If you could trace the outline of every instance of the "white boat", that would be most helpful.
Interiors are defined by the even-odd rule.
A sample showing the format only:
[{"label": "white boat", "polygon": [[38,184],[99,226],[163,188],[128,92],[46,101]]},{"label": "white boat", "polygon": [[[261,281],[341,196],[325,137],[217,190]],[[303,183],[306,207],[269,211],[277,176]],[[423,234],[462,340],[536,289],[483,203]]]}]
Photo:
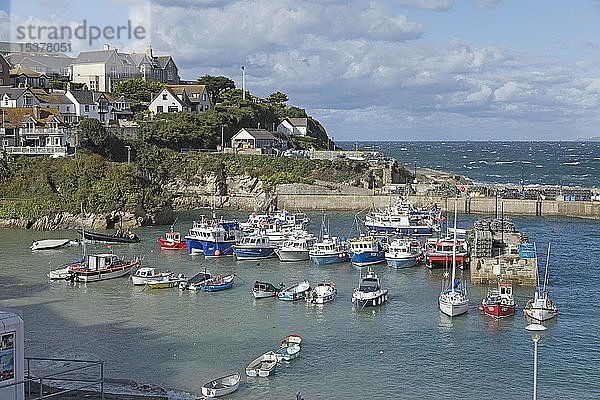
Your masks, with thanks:
[{"label": "white boat", "polygon": [[280,344],[280,347],[285,347],[289,346],[293,344],[301,345],[302,343],[302,337],[297,334],[293,333],[288,335],[283,338]]},{"label": "white boat", "polygon": [[138,286],[145,285],[148,280],[161,278],[161,277],[170,275],[173,273],[169,271],[161,271],[157,272],[155,268],[151,267],[143,267],[136,270],[132,276],[131,274],[131,279],[134,285]]},{"label": "white boat", "polygon": [[364,307],[371,307],[380,305],[387,301],[388,289],[381,289],[380,281],[377,275],[370,270],[365,277],[361,277],[359,287],[354,289],[352,295],[352,302],[355,306],[363,308]]},{"label": "white boat", "polygon": [[278,362],[287,361],[297,358],[300,352],[301,348],[300,344],[290,344],[289,346],[281,347],[274,352]]},{"label": "white boat", "polygon": [[44,240],[33,241],[30,247],[33,250],[42,250],[57,249],[65,246],[70,243],[70,239],[42,239]]},{"label": "white boat", "polygon": [[434,204],[423,206],[417,206],[399,197],[396,203],[370,213],[365,218],[365,225],[370,232],[384,234],[411,235],[430,235],[439,229],[439,223],[441,215],[441,209]]},{"label": "white boat", "polygon": [[234,254],[237,260],[258,260],[276,257],[276,246],[267,235],[257,234],[252,234],[254,235],[244,237],[237,243],[233,247]]},{"label": "white boat", "polygon": [[73,265],[70,270],[70,279],[79,282],[88,282],[104,280],[121,277],[130,274],[132,268],[139,265],[138,259],[132,260],[125,260],[111,253],[103,254],[87,255],[85,259],[85,263]]},{"label": "white boat", "polygon": [[[455,229],[453,235],[452,271],[451,280],[448,286],[442,290],[439,296],[438,301],[439,308],[441,312],[451,317],[454,317],[468,312],[469,300],[466,289],[463,282],[456,278],[456,236],[457,206],[455,200],[454,209],[454,227]],[[447,271],[444,275],[446,279],[444,281],[447,279],[448,275]]]},{"label": "white boat", "polygon": [[253,295],[255,299],[266,298],[271,297],[275,297],[279,291],[283,289],[284,286],[282,282],[278,287],[268,282],[255,281],[253,288]]},{"label": "white boat", "polygon": [[265,353],[254,360],[247,366],[245,371],[247,376],[252,377],[266,377],[273,373],[277,363],[277,359],[275,353],[272,351]]},{"label": "white boat", "polygon": [[310,289],[310,283],[306,280],[294,286],[286,288],[280,291],[277,295],[278,299],[283,300],[290,301],[294,301],[303,299],[306,297],[307,293]]},{"label": "white boat", "polygon": [[540,288],[539,281],[536,286],[536,290],[534,294],[534,298],[529,300],[524,308],[524,313],[526,316],[541,322],[552,319],[558,315],[558,309],[549,297],[548,278],[548,269],[551,246],[549,242],[543,284]]},{"label": "white boat", "polygon": [[392,240],[385,254],[385,258],[388,266],[395,268],[403,268],[415,266],[423,255],[423,253],[419,242],[408,238],[399,238]]},{"label": "white boat", "polygon": [[61,268],[49,271],[50,272],[46,275],[49,279],[56,280],[65,280],[71,278],[71,269],[75,266],[82,265],[85,261],[85,256],[84,258],[69,263],[63,264]]},{"label": "white boat", "polygon": [[178,287],[180,283],[188,281],[187,279],[182,273],[177,276],[173,273],[168,274],[148,279],[146,283],[146,287],[152,289],[162,289],[169,288]]},{"label": "white boat", "polygon": [[337,297],[337,290],[334,282],[329,282],[325,283],[320,283],[314,288],[309,292],[306,298],[307,303],[312,304],[323,304],[333,300]]},{"label": "white boat", "polygon": [[241,377],[239,373],[235,373],[224,377],[218,378],[207,383],[202,386],[201,391],[203,396],[211,398],[223,396],[230,394],[234,392],[238,389],[240,383]]},{"label": "white boat", "polygon": [[305,237],[301,237],[286,241],[278,248],[275,251],[280,261],[284,262],[305,261],[310,259],[309,254],[310,249],[314,243],[314,239],[308,239]]}]

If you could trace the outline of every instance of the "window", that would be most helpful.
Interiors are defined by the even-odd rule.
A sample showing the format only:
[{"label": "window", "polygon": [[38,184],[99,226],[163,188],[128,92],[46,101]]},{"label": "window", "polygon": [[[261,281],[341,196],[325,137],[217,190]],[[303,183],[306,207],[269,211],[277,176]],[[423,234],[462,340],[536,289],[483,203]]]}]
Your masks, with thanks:
[{"label": "window", "polygon": [[32,107],[33,103],[33,98],[30,96],[25,96],[24,99],[24,107]]},{"label": "window", "polygon": [[96,89],[96,82],[94,81],[90,81],[90,86],[89,84],[90,90],[95,91]]},{"label": "window", "polygon": [[206,101],[206,95],[204,92],[202,95],[202,101]]},{"label": "window", "polygon": [[168,112],[178,112],[179,110],[177,106],[169,106],[168,108]]},{"label": "window", "polygon": [[28,121],[25,123],[26,127],[26,132],[34,132],[35,129],[35,125],[33,121]]},{"label": "window", "polygon": [[167,72],[167,74],[168,78],[166,78],[170,81],[174,80],[174,76],[172,68],[171,70],[170,68]]},{"label": "window", "polygon": [[[4,84],[4,79],[2,78],[0,78],[0,86]],[[0,67],[1,69],[1,65]],[[2,72],[1,70],[0,72]]]},{"label": "window", "polygon": [[117,74],[117,71],[116,66],[111,66],[111,77],[116,78]]},{"label": "window", "polygon": [[166,93],[162,95],[162,100],[167,100],[168,95]]},{"label": "window", "polygon": [[163,106],[157,106],[157,113],[163,113]]},{"label": "window", "polygon": [[70,106],[67,105],[66,108],[66,112],[69,112],[70,110]]},{"label": "window", "polygon": [[89,110],[89,105],[85,105],[85,112],[89,112],[90,108]]}]

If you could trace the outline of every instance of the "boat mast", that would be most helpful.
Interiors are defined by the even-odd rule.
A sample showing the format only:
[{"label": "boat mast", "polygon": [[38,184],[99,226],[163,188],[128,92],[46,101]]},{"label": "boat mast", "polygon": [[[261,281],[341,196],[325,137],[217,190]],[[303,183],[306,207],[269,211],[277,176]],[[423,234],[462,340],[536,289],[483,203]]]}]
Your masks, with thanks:
[{"label": "boat mast", "polygon": [[451,290],[453,294],[454,292],[454,285],[456,273],[456,255],[457,235],[456,231],[457,219],[457,203],[455,198],[454,211],[454,221],[453,242],[452,265],[452,271]]},{"label": "boat mast", "polygon": [[547,289],[548,273],[549,260],[551,247],[551,243],[549,241],[548,247],[546,263],[544,279],[543,288],[543,292],[545,293]]}]

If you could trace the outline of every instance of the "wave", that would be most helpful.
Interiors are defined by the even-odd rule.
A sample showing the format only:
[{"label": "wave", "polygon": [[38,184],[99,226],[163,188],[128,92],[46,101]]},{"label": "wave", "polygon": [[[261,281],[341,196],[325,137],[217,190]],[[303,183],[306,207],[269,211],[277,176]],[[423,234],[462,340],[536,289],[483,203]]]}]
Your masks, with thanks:
[{"label": "wave", "polygon": [[507,164],[513,164],[515,163],[514,159],[513,161],[496,161],[495,163],[496,165]]},{"label": "wave", "polygon": [[536,168],[544,168],[544,166],[542,165],[536,165]]},{"label": "wave", "polygon": [[571,162],[563,162],[562,165],[568,165],[573,166],[578,165],[581,163],[578,161],[575,161]]}]

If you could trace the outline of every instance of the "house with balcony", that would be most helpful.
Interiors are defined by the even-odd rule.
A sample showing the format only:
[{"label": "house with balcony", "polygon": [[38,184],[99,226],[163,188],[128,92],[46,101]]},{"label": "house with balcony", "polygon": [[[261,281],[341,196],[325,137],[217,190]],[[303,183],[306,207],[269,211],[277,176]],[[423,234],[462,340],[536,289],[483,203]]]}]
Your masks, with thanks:
[{"label": "house with balcony", "polygon": [[0,139],[1,151],[12,154],[35,155],[65,156],[67,152],[67,147],[65,126],[60,113],[57,109],[43,108],[36,106],[29,108],[0,108]]},{"label": "house with balcony", "polygon": [[208,111],[211,106],[210,98],[207,93],[205,85],[193,84],[185,85],[167,85],[159,92],[153,98],[148,107],[149,110],[156,114],[161,113],[186,111],[200,113]]},{"label": "house with balcony", "polygon": [[112,92],[114,83],[123,80],[139,78],[149,81],[155,81],[163,83],[178,83],[179,79],[177,67],[170,56],[154,56],[151,48],[147,49],[146,53],[123,53],[105,43],[103,50],[95,51],[81,52],[72,64],[72,82],[85,84],[90,91]]},{"label": "house with balcony", "polygon": [[256,128],[242,128],[231,138],[231,146],[235,153],[262,154],[278,153],[279,151],[287,148],[287,141],[275,136],[270,132],[264,129]]},{"label": "house with balcony", "polygon": [[85,118],[93,118],[107,124],[110,119],[110,102],[104,93],[87,90],[66,90],[65,95],[74,105],[75,114],[78,121]]},{"label": "house with balcony", "polygon": [[277,131],[282,133],[288,136],[297,136],[306,137],[308,130],[308,118],[293,118],[285,117],[277,127]]},{"label": "house with balcony", "polygon": [[41,88],[45,88],[50,86],[50,81],[47,75],[38,72],[22,66],[11,68],[10,73],[10,80],[13,87],[22,87]]},{"label": "house with balcony", "polygon": [[105,94],[110,104],[109,109],[109,121],[122,121],[124,120],[129,121],[133,120],[134,113],[131,109],[131,101],[123,95],[116,96],[109,94]]},{"label": "house with balcony", "polygon": [[0,86],[9,85],[10,83],[10,65],[5,57],[1,54],[0,55]]},{"label": "house with balcony", "polygon": [[78,117],[75,111],[75,104],[68,98],[63,90],[30,89],[39,101],[39,106],[42,108],[47,108],[58,109],[65,124],[68,125],[74,124],[78,121]]},{"label": "house with balcony", "polygon": [[13,68],[18,67],[23,67],[35,71],[48,77],[59,76],[71,79],[71,65],[75,59],[62,54],[32,53],[27,54],[18,52],[15,53],[8,54],[6,60]]}]

